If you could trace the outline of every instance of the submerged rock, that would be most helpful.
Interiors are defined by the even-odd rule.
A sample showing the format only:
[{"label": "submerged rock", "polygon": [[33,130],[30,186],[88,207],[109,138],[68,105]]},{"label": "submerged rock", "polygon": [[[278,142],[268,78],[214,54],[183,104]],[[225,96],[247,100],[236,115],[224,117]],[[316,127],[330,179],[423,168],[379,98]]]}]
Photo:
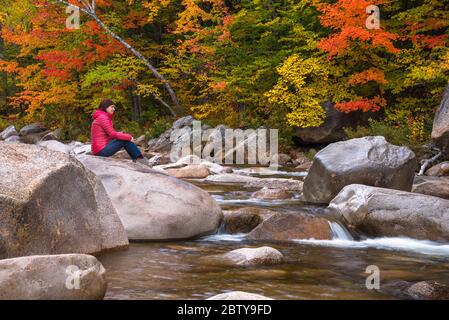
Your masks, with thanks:
[{"label": "submerged rock", "polygon": [[93,256],[81,254],[66,254],[62,255],[54,255],[32,256],[0,260],[0,300],[96,300],[103,299],[106,292],[107,286],[105,275],[105,270],[101,263]]},{"label": "submerged rock", "polygon": [[264,221],[257,227],[247,235],[247,239],[256,240],[271,240],[282,241],[302,239],[306,239],[331,240],[333,235],[327,220],[304,212],[298,212],[296,213],[276,213]]},{"label": "submerged rock", "polygon": [[303,200],[314,203],[329,203],[344,186],[352,184],[361,184],[394,189],[407,191],[411,191],[417,163],[415,155],[408,147],[401,147],[390,144],[381,136],[369,136],[331,144],[316,154],[311,168],[304,182]]},{"label": "submerged rock", "polygon": [[432,300],[449,300],[449,285],[439,283],[435,281],[422,281],[412,285],[412,286],[408,288],[407,293],[415,299]]},{"label": "submerged rock", "polygon": [[226,233],[248,233],[256,227],[266,219],[277,212],[271,210],[255,207],[246,207],[233,210],[229,210],[223,211],[224,216],[223,223],[223,228]]},{"label": "submerged rock", "polygon": [[101,179],[122,221],[130,240],[159,240],[186,239],[215,232],[222,220],[222,212],[215,200],[205,191],[191,184],[167,175],[143,165],[129,161],[121,161],[109,158],[82,155],[77,158]]},{"label": "submerged rock", "polygon": [[35,145],[15,144],[0,142],[0,210],[1,214],[0,233],[0,259],[27,255],[69,253],[96,253],[106,250],[128,246],[128,240],[122,224],[100,180],[75,159],[66,154],[49,150]]},{"label": "submerged rock", "polygon": [[449,200],[410,192],[354,184],[347,186],[333,199],[328,208],[337,217],[350,229],[354,229],[368,236],[377,237],[407,237],[424,240],[449,241]]},{"label": "submerged rock", "polygon": [[212,262],[241,266],[266,265],[277,264],[283,262],[283,257],[282,253],[275,249],[271,247],[263,246],[265,247],[253,248],[242,248],[234,250],[224,254],[207,257],[207,259]]}]

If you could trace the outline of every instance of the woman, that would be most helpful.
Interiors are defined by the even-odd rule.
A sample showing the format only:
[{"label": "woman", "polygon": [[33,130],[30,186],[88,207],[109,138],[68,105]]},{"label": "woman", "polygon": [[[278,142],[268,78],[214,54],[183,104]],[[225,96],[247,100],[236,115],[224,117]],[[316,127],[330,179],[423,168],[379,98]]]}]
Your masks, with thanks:
[{"label": "woman", "polygon": [[110,99],[105,99],[100,104],[98,109],[94,112],[92,116],[94,120],[91,127],[91,131],[92,153],[97,156],[109,157],[115,154],[123,148],[127,151],[131,158],[135,162],[137,161],[148,165],[148,159],[144,157],[136,145],[132,142],[133,138],[130,134],[116,131],[113,126],[112,118],[116,108],[113,101]]}]

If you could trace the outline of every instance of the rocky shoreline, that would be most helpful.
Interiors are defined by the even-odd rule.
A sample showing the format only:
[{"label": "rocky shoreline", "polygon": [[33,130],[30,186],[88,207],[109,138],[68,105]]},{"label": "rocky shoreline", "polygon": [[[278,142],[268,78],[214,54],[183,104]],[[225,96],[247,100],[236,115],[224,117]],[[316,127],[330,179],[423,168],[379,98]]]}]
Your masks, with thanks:
[{"label": "rocky shoreline", "polygon": [[[356,239],[372,237],[403,237],[449,243],[449,162],[438,163],[426,171],[427,176],[418,176],[419,166],[412,150],[390,144],[381,136],[359,138],[330,144],[317,153],[310,164],[299,156],[295,159],[287,155],[280,156],[283,165],[290,165],[292,171],[305,172],[305,181],[270,176],[267,168],[253,168],[245,171],[199,159],[183,158],[174,163],[168,163],[169,132],[147,143],[147,151],[158,164],[152,168],[118,157],[107,159],[89,155],[90,146],[75,142],[65,144],[57,140],[58,132],[48,132],[36,123],[17,131],[11,126],[0,134],[0,191],[0,209],[2,216],[0,230],[0,299],[103,299],[106,290],[105,269],[93,255],[109,250],[126,249],[130,241],[171,241],[196,238],[223,230],[229,233],[245,233],[248,240],[289,241],[301,239],[332,240],[335,235],[329,223],[330,218],[341,223]],[[304,203],[321,205],[326,215],[320,216],[299,208],[296,213],[281,213],[266,209],[256,210],[252,209],[224,210],[209,193],[194,185],[193,180],[213,184],[239,184],[252,192],[252,198],[267,201],[300,199]],[[225,263],[229,265],[263,265],[281,263],[285,257],[276,249],[264,246],[257,248],[239,248],[221,256],[204,257],[210,263]],[[447,299],[447,286],[430,280],[407,289],[411,298]],[[446,98],[437,113],[434,138],[445,154],[449,127],[449,104]],[[76,291],[67,289],[67,267],[80,266],[77,273],[84,288]],[[175,122],[171,130],[191,125],[192,118],[186,117]],[[239,292],[215,298],[227,299],[252,298]],[[266,178],[254,177],[253,172],[268,173]],[[33,280],[45,285],[30,288]],[[19,285],[13,289],[12,280],[21,279]]]}]

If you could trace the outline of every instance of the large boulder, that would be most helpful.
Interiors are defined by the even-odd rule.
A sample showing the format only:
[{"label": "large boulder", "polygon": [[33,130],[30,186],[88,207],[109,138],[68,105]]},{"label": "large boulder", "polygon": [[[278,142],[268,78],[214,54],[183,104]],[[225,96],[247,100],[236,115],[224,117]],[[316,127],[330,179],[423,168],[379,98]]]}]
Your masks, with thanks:
[{"label": "large boulder", "polygon": [[230,265],[242,266],[265,265],[269,265],[281,263],[283,260],[283,256],[281,252],[271,247],[263,246],[265,247],[251,248],[242,248],[230,251],[230,252],[223,254],[206,257],[205,259],[208,263]]},{"label": "large boulder", "polygon": [[263,240],[272,241],[270,240],[282,241],[304,239],[331,240],[333,236],[329,223],[326,219],[303,212],[298,212],[296,213],[278,213],[273,215],[264,221],[247,235],[247,239],[256,240]]},{"label": "large boulder", "polygon": [[322,144],[335,142],[344,139],[343,123],[343,119],[344,115],[341,111],[336,110],[332,103],[327,102],[322,105],[326,112],[326,117],[325,121],[322,125],[318,127],[300,128],[296,128],[295,132],[295,136],[300,144]]},{"label": "large boulder", "polygon": [[128,240],[122,224],[100,180],[75,159],[66,154],[49,150],[38,146],[0,142],[0,211],[1,215],[0,232],[0,259],[28,255],[70,253],[97,253],[105,250],[128,246]]},{"label": "large boulder", "polygon": [[420,176],[416,176],[413,185],[412,192],[433,196],[442,198],[449,199],[449,177],[434,177]]},{"label": "large boulder", "polygon": [[444,158],[449,159],[449,84],[445,90],[441,103],[435,115],[433,125],[431,136],[433,142],[437,146],[442,150]]},{"label": "large boulder", "polygon": [[[179,119],[174,122],[171,128],[168,129],[158,137],[148,141],[148,145],[149,151],[161,153],[166,154],[170,153],[171,149],[176,147],[178,143],[182,144],[187,141],[191,141],[192,136],[192,132],[191,128],[194,118],[190,116],[186,116]],[[179,136],[174,133],[176,132],[180,133]]]},{"label": "large boulder", "polygon": [[354,184],[345,187],[330,203],[328,209],[338,219],[346,225],[350,230],[374,237],[398,237],[403,236],[418,239],[440,241],[449,241],[449,200],[421,194]]},{"label": "large boulder", "polygon": [[304,182],[304,201],[316,203],[329,203],[344,186],[352,184],[361,184],[407,191],[411,190],[417,164],[415,154],[407,147],[401,147],[390,144],[381,136],[369,136],[332,144],[323,149],[315,155],[314,161]]},{"label": "large boulder", "polygon": [[94,300],[103,299],[107,288],[107,283],[105,277],[105,270],[101,263],[93,256],[81,254],[66,254],[62,255],[54,255],[32,256],[0,260],[0,300]]},{"label": "large boulder", "polygon": [[167,175],[147,166],[129,161],[121,161],[109,158],[82,155],[77,158],[101,179],[124,225],[130,240],[162,240],[185,239],[215,232],[222,220],[222,213],[220,208],[213,198],[205,191],[191,184]]}]

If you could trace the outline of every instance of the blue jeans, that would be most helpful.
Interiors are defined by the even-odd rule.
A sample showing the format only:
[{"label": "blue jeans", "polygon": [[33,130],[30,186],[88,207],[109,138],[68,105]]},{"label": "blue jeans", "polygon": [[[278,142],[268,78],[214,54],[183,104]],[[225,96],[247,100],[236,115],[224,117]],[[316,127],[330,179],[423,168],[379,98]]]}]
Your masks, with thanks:
[{"label": "blue jeans", "polygon": [[142,157],[142,154],[138,147],[132,142],[128,141],[113,139],[98,153],[97,152],[96,156],[108,157],[113,155],[119,151],[123,148],[124,148],[133,160]]}]

